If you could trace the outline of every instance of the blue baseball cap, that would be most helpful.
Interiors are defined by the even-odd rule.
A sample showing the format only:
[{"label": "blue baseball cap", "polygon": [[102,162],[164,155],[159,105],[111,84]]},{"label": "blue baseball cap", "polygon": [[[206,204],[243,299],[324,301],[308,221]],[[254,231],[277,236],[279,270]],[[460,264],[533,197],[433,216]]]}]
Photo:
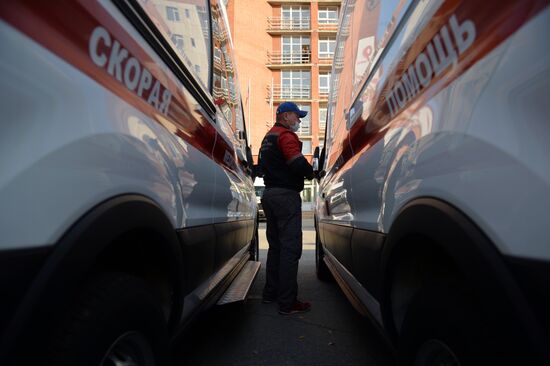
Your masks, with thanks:
[{"label": "blue baseball cap", "polygon": [[300,118],[304,118],[308,113],[309,112],[300,110],[296,104],[292,102],[282,102],[278,107],[276,111],[276,114],[278,114],[286,112],[295,112]]}]

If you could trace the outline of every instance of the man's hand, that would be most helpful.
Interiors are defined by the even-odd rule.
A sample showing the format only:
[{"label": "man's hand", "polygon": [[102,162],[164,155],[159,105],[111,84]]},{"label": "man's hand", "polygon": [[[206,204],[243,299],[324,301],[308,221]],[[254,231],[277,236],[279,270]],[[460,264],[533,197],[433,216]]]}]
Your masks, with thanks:
[{"label": "man's hand", "polygon": [[327,173],[323,170],[319,171],[315,171],[313,172],[314,178],[318,181],[320,181],[326,174]]}]

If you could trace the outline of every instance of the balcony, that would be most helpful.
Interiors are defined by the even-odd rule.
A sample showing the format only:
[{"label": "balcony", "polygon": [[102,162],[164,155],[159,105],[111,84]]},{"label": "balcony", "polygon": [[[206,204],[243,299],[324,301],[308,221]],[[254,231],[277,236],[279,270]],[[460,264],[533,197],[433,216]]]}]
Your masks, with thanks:
[{"label": "balcony", "polygon": [[311,99],[311,87],[297,87],[283,86],[279,84],[274,84],[272,88],[271,85],[268,85],[267,90],[267,101],[271,100],[275,103],[281,102],[289,100],[295,100],[299,101]]},{"label": "balcony", "polygon": [[220,99],[227,100],[229,97],[229,93],[227,89],[223,89],[218,87],[214,87],[213,90],[213,95],[215,99]]},{"label": "balcony", "polygon": [[267,32],[273,35],[278,34],[297,33],[295,34],[306,33],[311,33],[311,24],[310,19],[284,19],[280,17],[268,17],[268,23]]},{"label": "balcony", "polygon": [[[311,0],[267,0],[268,3],[272,5],[295,4],[307,4],[311,3]],[[337,1],[337,3],[340,3],[342,1]]]},{"label": "balcony", "polygon": [[319,23],[318,26],[318,30],[320,34],[322,34],[337,33],[338,29],[338,23]]},{"label": "balcony", "polygon": [[341,4],[342,0],[317,0],[318,3],[322,5],[339,5]]},{"label": "balcony", "polygon": [[319,99],[324,101],[328,100],[329,94],[329,89],[320,89],[319,92]]},{"label": "balcony", "polygon": [[223,70],[223,65],[220,57],[216,55],[214,55],[214,65],[215,69],[219,70]]},{"label": "balcony", "polygon": [[218,70],[219,71],[224,71],[230,74],[234,74],[233,65],[229,60],[225,60],[225,62],[223,62],[221,58],[217,55],[214,55],[213,60],[214,58],[214,68]]},{"label": "balcony", "polygon": [[329,56],[319,56],[318,63],[318,64],[320,68],[329,69],[332,67],[333,61],[333,55]]},{"label": "balcony", "polygon": [[220,43],[221,44],[226,43],[228,39],[228,34],[226,30],[220,30],[219,32],[215,32],[214,35],[214,39]]},{"label": "balcony", "polygon": [[234,72],[233,68],[233,64],[228,60],[226,60],[225,65],[225,69],[228,74],[233,74]]},{"label": "balcony", "polygon": [[286,53],[288,52],[268,52],[267,55],[268,60],[266,66],[271,69],[285,69],[298,67],[311,66],[311,52]]},{"label": "balcony", "polygon": [[302,136],[311,136],[311,128],[310,124],[304,124],[304,122],[303,120],[301,124],[300,122],[300,126],[297,132],[296,131],[297,135]]},{"label": "balcony", "polygon": [[335,57],[333,62],[335,66],[336,69],[339,70],[343,68],[344,64],[344,59],[343,55],[340,55]]}]

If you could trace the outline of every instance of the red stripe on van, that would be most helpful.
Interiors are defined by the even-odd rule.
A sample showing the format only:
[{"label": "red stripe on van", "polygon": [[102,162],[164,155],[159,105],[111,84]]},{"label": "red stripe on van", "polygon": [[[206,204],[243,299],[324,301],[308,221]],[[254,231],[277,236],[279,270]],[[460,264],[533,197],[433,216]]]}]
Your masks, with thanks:
[{"label": "red stripe on van", "polygon": [[[235,150],[221,138],[217,138],[221,146],[214,147],[217,131],[199,111],[194,109],[191,97],[187,95],[182,86],[174,81],[174,77],[167,69],[160,66],[144,49],[137,41],[133,39],[103,7],[95,1],[77,0],[58,0],[54,1],[27,0],[0,2],[0,17],[10,24],[78,69],[145,114],[219,163],[234,171],[234,164],[228,163],[227,154],[235,157]],[[129,89],[121,82],[93,62],[88,51],[90,37],[94,29],[99,26],[104,27],[129,53],[148,69],[154,78],[160,82],[162,86],[170,91],[172,95],[170,106],[165,115],[147,102],[148,92],[141,97]],[[122,62],[123,66],[130,57]]]},{"label": "red stripe on van", "polygon": [[[341,158],[343,163],[348,161],[368,147],[373,145],[383,137],[389,129],[388,124],[405,123],[399,115],[406,110],[416,110],[493,50],[531,19],[547,7],[550,1],[546,0],[497,0],[475,1],[448,0],[442,4],[414,42],[402,57],[394,70],[390,70],[388,80],[382,85],[376,85],[374,102],[370,111],[363,111],[362,116],[368,116],[365,121],[360,115],[349,132],[349,138],[350,146],[343,149]],[[432,75],[431,82],[412,98],[392,116],[386,95],[396,84],[421,53],[427,54],[427,46],[440,31],[445,24],[449,28],[449,21],[454,14],[460,25],[469,20],[475,24],[476,34],[475,40],[467,50],[458,56],[456,64],[446,68],[439,76]]]}]

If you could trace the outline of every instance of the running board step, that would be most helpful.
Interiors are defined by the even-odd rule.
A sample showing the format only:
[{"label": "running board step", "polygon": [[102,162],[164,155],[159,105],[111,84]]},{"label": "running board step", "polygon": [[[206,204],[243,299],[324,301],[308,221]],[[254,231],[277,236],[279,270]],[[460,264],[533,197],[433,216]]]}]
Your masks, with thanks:
[{"label": "running board step", "polygon": [[217,305],[224,305],[230,303],[241,301],[245,300],[247,296],[252,284],[256,277],[262,263],[258,261],[248,261],[232,283],[226,291],[217,302]]}]

